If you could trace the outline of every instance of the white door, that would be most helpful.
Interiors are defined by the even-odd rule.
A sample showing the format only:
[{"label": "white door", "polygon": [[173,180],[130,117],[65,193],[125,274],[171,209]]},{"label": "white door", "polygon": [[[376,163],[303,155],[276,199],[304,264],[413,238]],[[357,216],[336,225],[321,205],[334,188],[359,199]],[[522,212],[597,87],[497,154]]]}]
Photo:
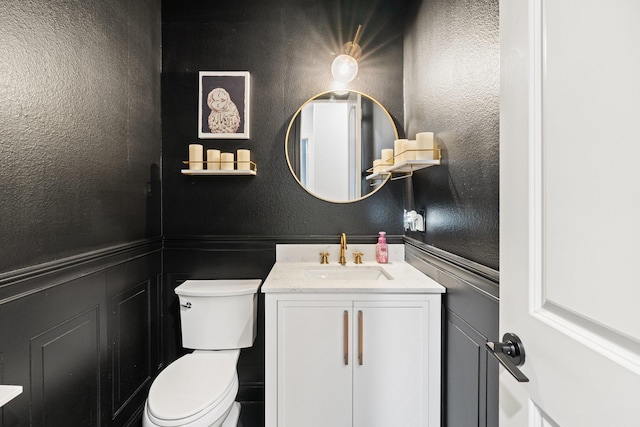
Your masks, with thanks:
[{"label": "white door", "polygon": [[353,334],[354,346],[353,400],[354,400],[353,427],[386,427],[390,426],[421,427],[428,425],[429,376],[428,363],[428,305],[424,301],[416,302],[354,302],[354,330]]},{"label": "white door", "polygon": [[640,426],[640,273],[640,131],[640,0],[502,0],[500,4],[501,46],[501,136],[500,272],[501,276],[500,333],[513,332],[523,341],[527,359],[521,369],[531,382],[518,384],[503,368],[500,374],[500,427],[545,426],[579,427]]},{"label": "white door", "polygon": [[335,301],[280,301],[278,305],[278,411],[278,426],[283,427],[352,427],[352,353],[349,332],[351,328],[351,302]]}]

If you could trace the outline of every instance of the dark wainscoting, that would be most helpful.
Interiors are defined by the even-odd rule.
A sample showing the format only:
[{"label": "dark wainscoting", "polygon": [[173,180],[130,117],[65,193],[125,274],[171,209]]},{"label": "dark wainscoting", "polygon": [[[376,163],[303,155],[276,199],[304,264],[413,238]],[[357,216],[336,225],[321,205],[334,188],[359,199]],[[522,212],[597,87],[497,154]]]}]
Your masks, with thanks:
[{"label": "dark wainscoting", "polygon": [[410,238],[405,238],[406,261],[448,289],[443,298],[443,378],[442,402],[443,426],[456,427],[498,427],[498,363],[486,353],[484,345],[487,340],[495,340],[499,338],[499,276],[497,271],[437,249]]},{"label": "dark wainscoting", "polygon": [[24,392],[1,409],[0,426],[122,426],[137,423],[152,379],[159,368],[160,340],[161,243],[159,239],[136,242],[3,274],[0,279],[0,383],[22,385]]}]

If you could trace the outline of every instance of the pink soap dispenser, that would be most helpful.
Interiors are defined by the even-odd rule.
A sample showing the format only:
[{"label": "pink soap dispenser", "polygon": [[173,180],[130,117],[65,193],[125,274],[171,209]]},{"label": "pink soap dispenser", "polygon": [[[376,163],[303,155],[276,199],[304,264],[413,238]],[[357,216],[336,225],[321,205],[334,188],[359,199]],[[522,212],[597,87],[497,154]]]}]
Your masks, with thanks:
[{"label": "pink soap dispenser", "polygon": [[386,264],[388,261],[388,246],[386,242],[385,232],[379,232],[378,242],[376,245],[376,259],[378,263]]}]

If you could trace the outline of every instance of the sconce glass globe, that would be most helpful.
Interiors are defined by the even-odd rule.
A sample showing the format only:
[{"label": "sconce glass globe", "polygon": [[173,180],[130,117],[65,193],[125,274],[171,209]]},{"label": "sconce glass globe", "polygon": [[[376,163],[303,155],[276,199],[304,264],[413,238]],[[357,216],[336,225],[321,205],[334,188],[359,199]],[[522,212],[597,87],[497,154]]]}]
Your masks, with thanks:
[{"label": "sconce glass globe", "polygon": [[331,69],[332,74],[336,81],[343,83],[351,82],[356,76],[358,72],[358,64],[357,60],[353,57],[346,54],[342,54],[337,56],[334,60],[332,64]]}]

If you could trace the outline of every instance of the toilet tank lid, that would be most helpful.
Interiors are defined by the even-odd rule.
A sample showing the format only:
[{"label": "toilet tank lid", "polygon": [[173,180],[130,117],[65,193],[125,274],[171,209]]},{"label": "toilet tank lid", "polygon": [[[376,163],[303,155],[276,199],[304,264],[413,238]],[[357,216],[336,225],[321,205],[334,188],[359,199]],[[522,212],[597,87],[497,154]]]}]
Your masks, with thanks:
[{"label": "toilet tank lid", "polygon": [[175,294],[183,296],[231,296],[252,294],[257,292],[262,281],[261,279],[246,279],[244,280],[188,280],[184,282],[175,289]]}]

